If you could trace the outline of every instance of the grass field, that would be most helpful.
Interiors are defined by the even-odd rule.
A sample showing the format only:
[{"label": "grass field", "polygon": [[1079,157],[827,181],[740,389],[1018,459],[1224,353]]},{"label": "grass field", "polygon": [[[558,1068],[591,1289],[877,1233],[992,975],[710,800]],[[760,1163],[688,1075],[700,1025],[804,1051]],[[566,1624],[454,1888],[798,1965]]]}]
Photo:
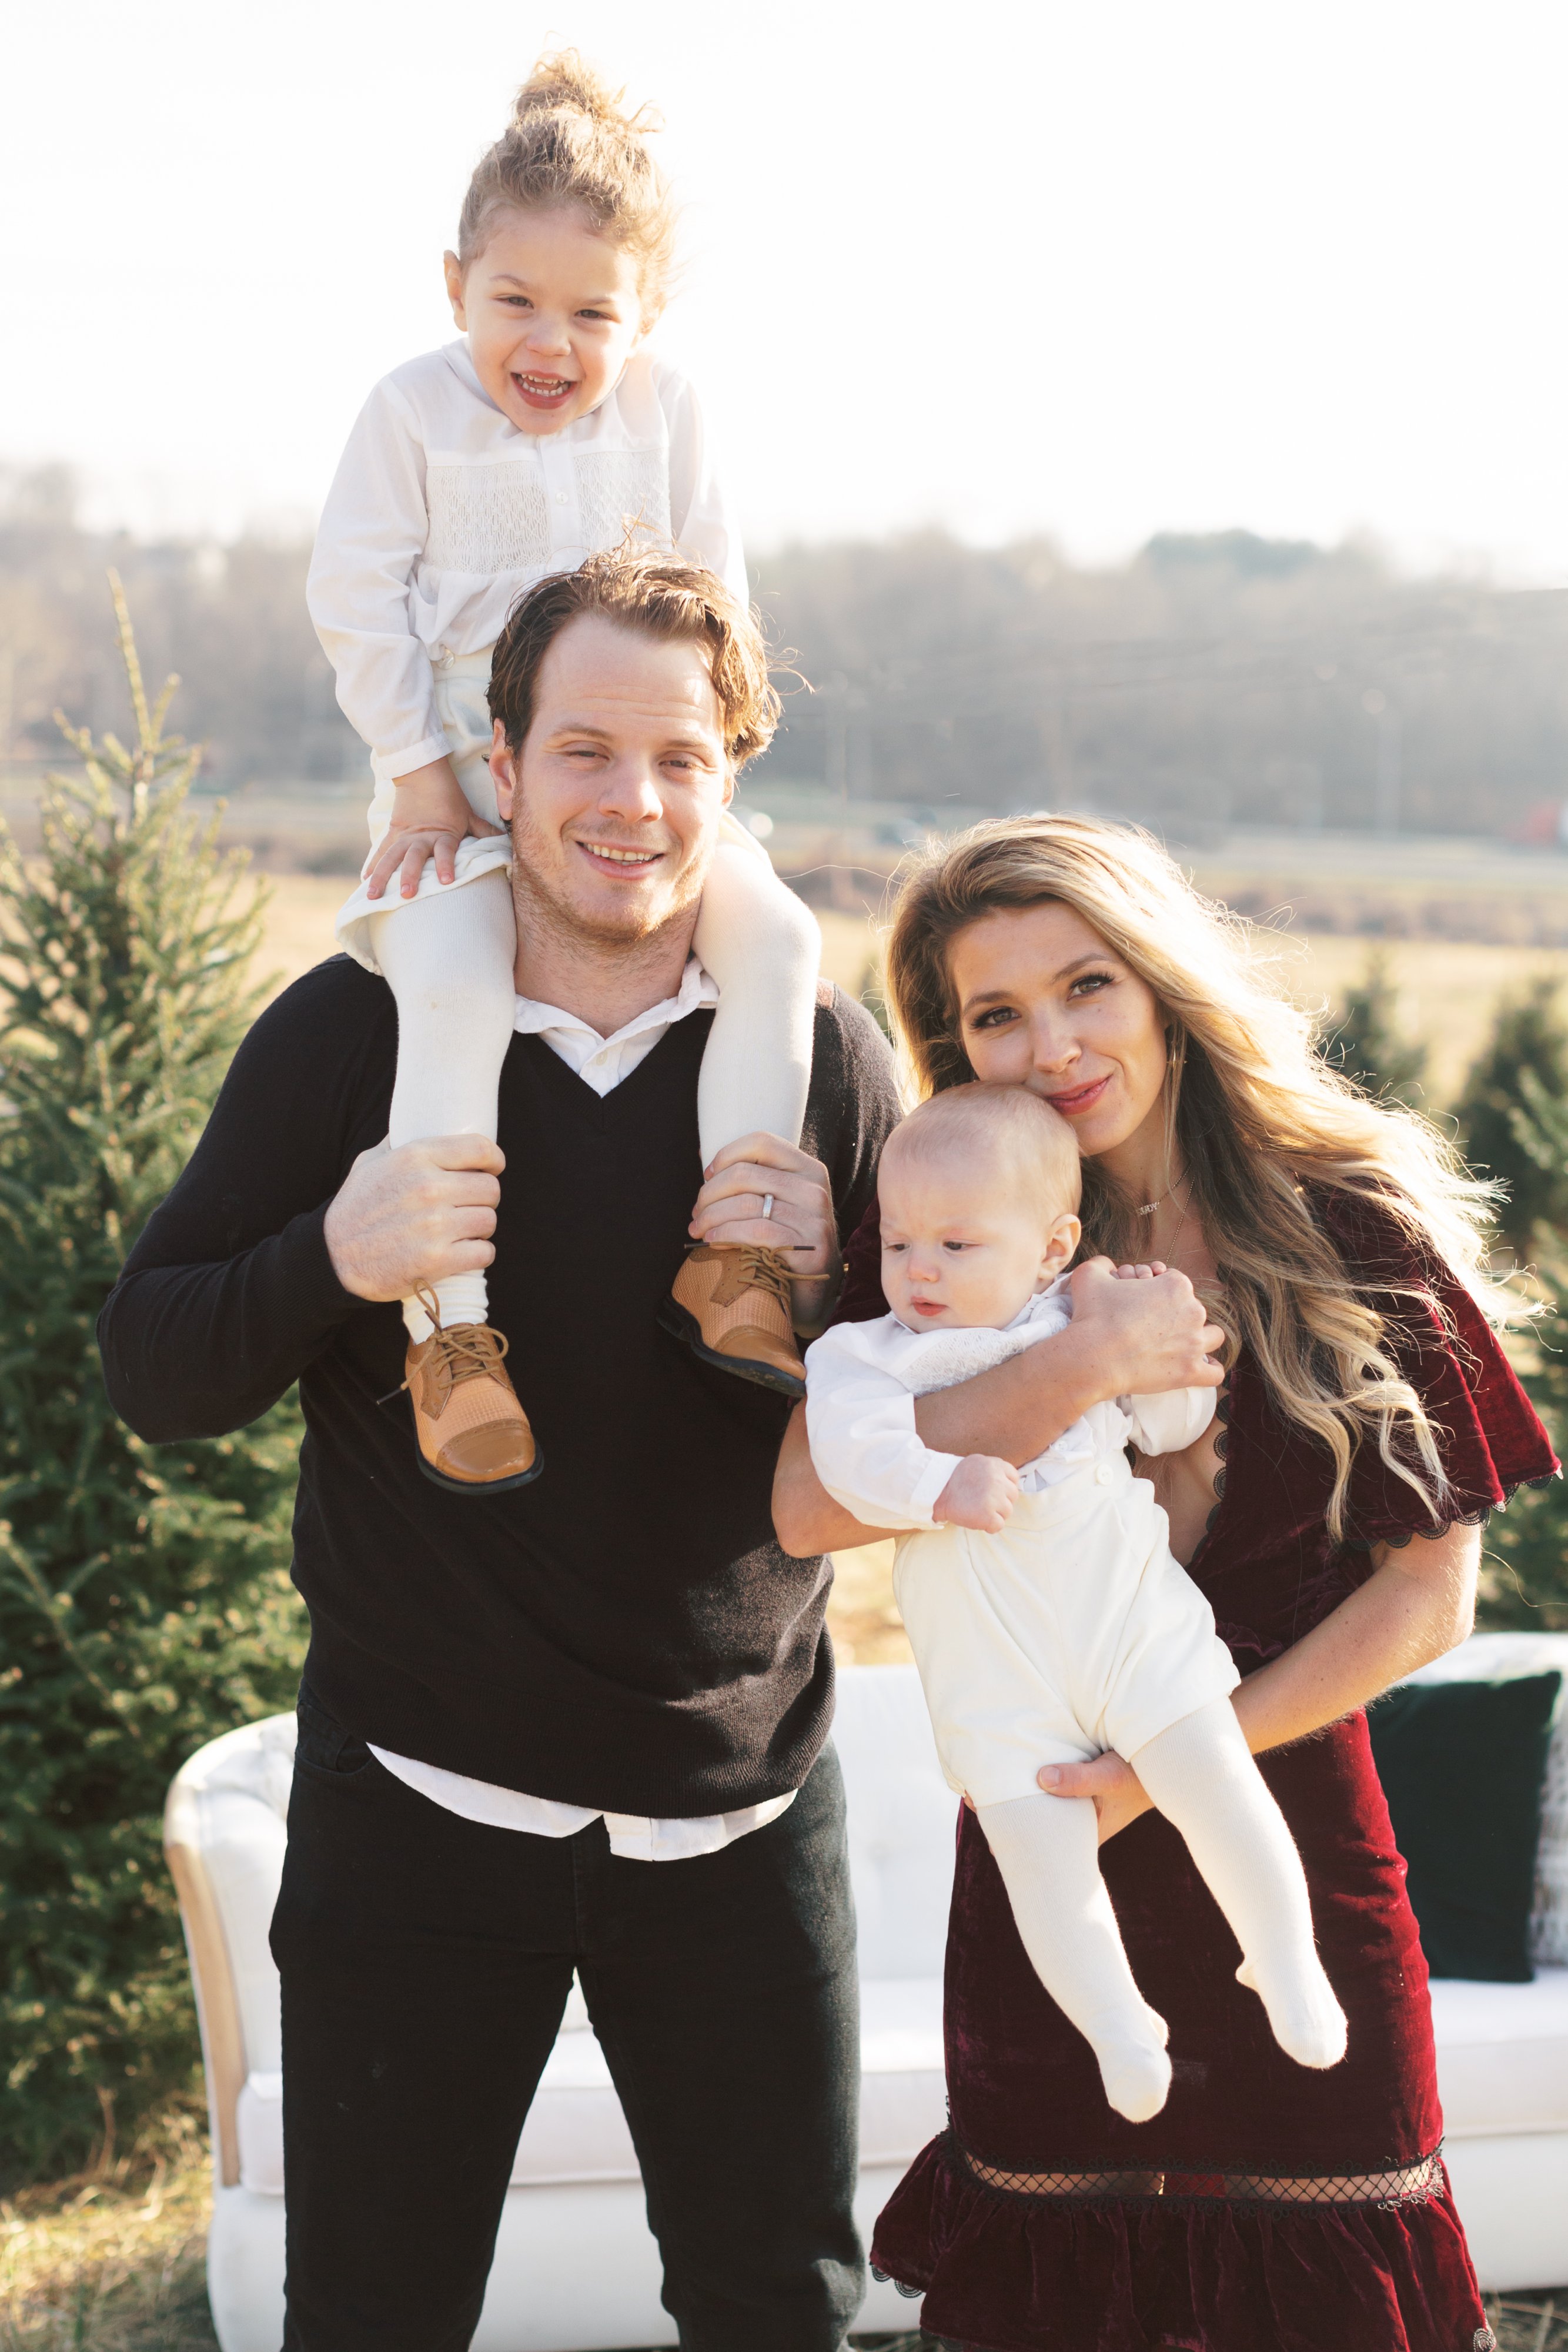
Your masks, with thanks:
[{"label": "grass field", "polygon": [[[1568,949],[1447,940],[1404,940],[1286,929],[1268,935],[1261,943],[1297,1001],[1310,1007],[1337,1003],[1377,952],[1385,954],[1396,995],[1395,1016],[1401,1029],[1423,1038],[1429,1045],[1431,1105],[1440,1109],[1452,1099],[1489,1030],[1500,997],[1521,988],[1537,971],[1568,979]],[[270,897],[257,974],[273,973],[283,985],[333,951],[332,919],[349,887],[340,877],[276,875],[266,879]],[[877,928],[869,917],[819,909],[824,973],[852,992],[857,992],[877,953]]]}]

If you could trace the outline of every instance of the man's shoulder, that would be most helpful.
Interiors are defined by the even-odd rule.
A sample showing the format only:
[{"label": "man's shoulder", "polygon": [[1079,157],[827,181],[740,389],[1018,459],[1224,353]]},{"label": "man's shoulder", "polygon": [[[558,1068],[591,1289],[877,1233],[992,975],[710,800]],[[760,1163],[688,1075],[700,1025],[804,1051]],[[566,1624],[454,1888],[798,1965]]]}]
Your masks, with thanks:
[{"label": "man's shoulder", "polygon": [[236,1069],[292,1058],[304,1084],[313,1074],[339,1070],[382,1047],[395,1055],[396,1018],[394,1000],[384,980],[367,971],[349,955],[339,953],[310,969],[281,992],[254,1022],[236,1057]]},{"label": "man's shoulder", "polygon": [[835,983],[823,978],[817,982],[814,1041],[819,1056],[825,1049],[862,1067],[867,1076],[893,1080],[894,1062],[887,1038],[867,1008]]}]

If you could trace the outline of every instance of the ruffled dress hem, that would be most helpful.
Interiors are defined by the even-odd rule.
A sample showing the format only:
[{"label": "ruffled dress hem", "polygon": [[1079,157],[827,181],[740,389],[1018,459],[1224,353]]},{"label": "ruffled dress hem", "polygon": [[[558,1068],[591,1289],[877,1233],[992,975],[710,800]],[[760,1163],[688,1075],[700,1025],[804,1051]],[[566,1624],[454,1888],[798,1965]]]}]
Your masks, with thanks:
[{"label": "ruffled dress hem", "polygon": [[1207,2197],[1075,2198],[1009,2193],[977,2179],[949,2133],[924,2149],[880,2217],[870,2258],[876,2271],[911,2295],[924,2294],[921,2330],[956,2352],[1232,2352],[1239,2344],[1297,2352],[1490,2352],[1493,2344],[1443,2167],[1437,2159],[1432,2194],[1378,2202],[1289,2203]]}]

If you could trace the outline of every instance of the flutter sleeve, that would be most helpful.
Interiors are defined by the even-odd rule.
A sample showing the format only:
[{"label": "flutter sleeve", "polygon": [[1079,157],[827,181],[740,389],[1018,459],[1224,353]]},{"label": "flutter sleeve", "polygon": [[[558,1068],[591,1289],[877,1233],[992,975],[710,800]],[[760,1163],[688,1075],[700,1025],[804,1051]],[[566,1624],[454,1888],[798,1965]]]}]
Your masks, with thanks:
[{"label": "flutter sleeve", "polygon": [[[1490,1324],[1462,1283],[1413,1239],[1389,1210],[1363,1197],[1335,1192],[1319,1209],[1322,1223],[1385,1320],[1385,1345],[1419,1395],[1433,1428],[1449,1486],[1433,1513],[1419,1492],[1383,1458],[1375,1442],[1364,1441],[1352,1471],[1347,1532],[1356,1545],[1406,1544],[1414,1537],[1432,1538],[1457,1525],[1480,1523],[1523,1485],[1541,1483],[1561,1472],[1552,1444]],[[1416,1467],[1407,1444],[1400,1458]]]}]

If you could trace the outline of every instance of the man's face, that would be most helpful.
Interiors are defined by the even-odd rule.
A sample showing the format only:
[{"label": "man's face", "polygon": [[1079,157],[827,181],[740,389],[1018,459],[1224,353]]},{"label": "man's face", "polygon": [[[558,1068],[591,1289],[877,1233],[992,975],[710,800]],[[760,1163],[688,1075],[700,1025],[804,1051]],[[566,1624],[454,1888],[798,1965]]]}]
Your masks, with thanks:
[{"label": "man's face", "polygon": [[498,721],[490,761],[501,815],[510,827],[517,860],[516,888],[523,904],[554,915],[563,929],[607,944],[644,940],[695,911],[734,782],[723,740],[720,710],[703,644],[659,641],[595,614],[570,621],[552,643],[537,673],[532,723],[518,754],[509,752]]}]

